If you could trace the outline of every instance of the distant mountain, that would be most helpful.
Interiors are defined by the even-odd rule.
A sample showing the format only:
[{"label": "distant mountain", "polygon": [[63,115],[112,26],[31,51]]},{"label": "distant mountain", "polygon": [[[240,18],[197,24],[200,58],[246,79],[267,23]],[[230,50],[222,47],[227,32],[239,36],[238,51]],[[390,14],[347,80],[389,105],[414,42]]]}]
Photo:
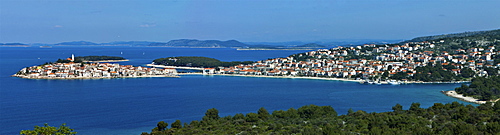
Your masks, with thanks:
[{"label": "distant mountain", "polygon": [[122,45],[137,46],[145,46],[155,43],[162,43],[160,42],[141,41],[114,41],[116,42],[103,43],[100,45]]},{"label": "distant mountain", "polygon": [[439,39],[450,38],[459,38],[464,37],[483,36],[489,36],[500,35],[500,29],[496,29],[498,30],[481,31],[467,32],[451,34],[447,34],[430,36],[426,36],[414,38],[410,40],[404,41],[403,41],[404,43],[409,42],[418,42],[435,40]]},{"label": "distant mountain", "polygon": [[326,48],[326,46],[317,44],[315,43],[308,43],[310,44],[306,44],[293,47],[294,48]]},{"label": "distant mountain", "polygon": [[71,42],[65,42],[54,44],[55,45],[101,45],[96,43],[85,41],[73,41]]},{"label": "distant mountain", "polygon": [[290,41],[286,42],[243,42],[250,45],[268,45],[277,46],[275,45],[284,46],[289,46],[298,45],[307,44],[306,42],[298,41]]},{"label": "distant mountain", "polygon": [[0,45],[26,45],[28,44],[18,43],[0,43]]},{"label": "distant mountain", "polygon": [[253,45],[274,45],[285,46],[289,47],[298,46],[306,44],[313,43],[327,47],[346,46],[353,45],[372,44],[384,44],[397,43],[402,41],[404,41],[399,39],[397,40],[392,40],[374,39],[336,39],[332,40],[315,41],[307,42],[299,41],[279,42],[245,42],[246,44]]},{"label": "distant mountain", "polygon": [[29,47],[29,45],[21,43],[0,43],[0,46],[5,47]]},{"label": "distant mountain", "polygon": [[154,43],[147,45],[150,46],[158,46],[177,47],[199,47],[216,48],[220,48],[235,47],[239,48],[248,47],[248,45],[235,40],[222,41],[216,40],[204,40],[186,39],[180,39],[176,40],[172,40],[166,43]]}]

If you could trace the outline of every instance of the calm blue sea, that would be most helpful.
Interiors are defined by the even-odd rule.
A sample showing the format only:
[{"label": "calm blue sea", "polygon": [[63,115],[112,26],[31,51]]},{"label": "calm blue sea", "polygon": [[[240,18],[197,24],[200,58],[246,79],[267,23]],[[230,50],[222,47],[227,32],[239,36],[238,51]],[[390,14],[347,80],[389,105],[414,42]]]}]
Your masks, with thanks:
[{"label": "calm blue sea", "polygon": [[131,60],[120,64],[140,66],[150,63],[153,59],[174,56],[201,56],[210,57],[226,61],[254,61],[278,57],[284,57],[297,53],[306,52],[301,50],[245,51],[240,51],[233,49],[138,47],[57,47],[49,48],[27,47],[0,47],[0,135],[19,134],[19,130],[32,129],[36,125],[47,123],[52,126],[58,126],[64,122],[80,134],[139,134],[143,132],[149,132],[159,120],[171,123],[178,119],[184,122],[201,119],[207,109],[214,108],[218,109],[221,116],[233,115],[239,113],[256,112],[260,107],[264,107],[269,111],[300,107],[308,104],[323,105],[330,105],[341,114],[345,114],[349,108],[371,112],[378,112],[391,111],[391,107],[398,103],[408,109],[411,103],[416,102],[421,103],[421,107],[428,107],[437,102],[442,103],[449,103],[455,101],[468,104],[441,94],[440,90],[451,90],[461,84],[417,84],[393,86],[389,85],[366,85],[350,82],[317,80],[299,79],[289,79],[192,75],[175,78],[92,79],[86,80],[34,80],[9,77],[23,67],[37,65],[63,58],[70,57],[72,53],[76,56],[98,55],[121,56]]}]

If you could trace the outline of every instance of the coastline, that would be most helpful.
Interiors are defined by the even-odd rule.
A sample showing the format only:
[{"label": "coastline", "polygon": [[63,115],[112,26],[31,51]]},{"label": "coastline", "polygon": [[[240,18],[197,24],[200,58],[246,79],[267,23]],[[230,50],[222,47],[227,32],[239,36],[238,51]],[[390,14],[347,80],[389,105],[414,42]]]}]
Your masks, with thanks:
[{"label": "coastline", "polygon": [[307,79],[324,80],[342,81],[355,82],[362,82],[365,80],[355,80],[351,79],[337,78],[331,78],[313,77],[305,77],[287,76],[273,76],[255,75],[248,75],[230,74],[211,74],[193,73],[178,73],[178,75],[205,75],[209,76],[211,75],[224,76],[228,76],[245,77],[252,77],[269,78],[278,78],[295,79]]},{"label": "coastline", "polygon": [[448,96],[456,98],[460,100],[472,103],[480,104],[484,104],[487,102],[485,101],[479,101],[479,99],[475,99],[477,98],[463,96],[463,94],[459,94],[455,91],[453,90],[449,90],[451,91],[442,91],[442,93]]},{"label": "coastline", "polygon": [[139,78],[156,77],[167,77],[176,78],[180,78],[180,76],[176,75],[153,75],[135,76],[129,76],[111,77],[51,77],[43,76],[33,77],[22,75],[11,75],[11,77],[15,77],[27,79],[40,79],[57,80],[64,80],[81,79],[107,79],[124,78]]},{"label": "coastline", "polygon": [[264,48],[237,48],[237,50],[316,50],[316,48],[302,48],[292,49],[294,48],[289,49],[283,48],[285,49],[276,49],[268,48],[270,49]]},{"label": "coastline", "polygon": [[[212,74],[194,73],[178,73],[178,75],[211,75],[228,76],[247,77],[253,77],[272,78],[278,78],[297,79],[309,79],[324,80],[343,81],[356,82],[360,83],[364,83],[367,81],[365,80],[359,80],[344,78],[335,78],[315,77],[310,77],[290,76],[276,76],[256,75],[251,75],[231,74]],[[462,81],[442,82],[432,82],[414,81],[398,81],[402,84],[440,84],[459,83],[466,83],[471,81]],[[386,81],[381,81],[381,84],[390,84]]]}]

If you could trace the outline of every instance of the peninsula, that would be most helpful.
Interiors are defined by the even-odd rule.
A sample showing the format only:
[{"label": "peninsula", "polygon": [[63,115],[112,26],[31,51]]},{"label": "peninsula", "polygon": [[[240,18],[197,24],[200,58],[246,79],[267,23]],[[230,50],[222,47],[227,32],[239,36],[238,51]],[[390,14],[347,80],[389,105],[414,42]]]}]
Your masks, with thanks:
[{"label": "peninsula", "polygon": [[[88,60],[107,61],[122,61],[126,60],[120,57],[100,56],[93,56],[77,57],[75,58],[73,54],[72,57],[64,60],[59,59],[56,63],[47,63],[42,65],[36,66],[27,67],[22,69],[12,76],[16,77],[32,79],[90,79],[113,78],[122,78],[145,77],[178,77],[176,69],[167,68],[163,69],[143,67],[135,67],[131,65],[121,65],[117,63],[105,63],[93,62],[95,63],[83,62]],[[78,64],[76,61],[82,62]],[[112,58],[110,59],[104,59],[106,58]]]},{"label": "peninsula", "polygon": [[69,63],[55,63],[37,66],[27,67],[22,69],[14,75],[11,76],[32,79],[91,79],[114,78],[123,78],[146,77],[178,77],[175,69],[163,69],[143,67],[135,67],[131,65],[122,65],[115,63],[92,63],[88,64],[76,63],[71,62]]}]

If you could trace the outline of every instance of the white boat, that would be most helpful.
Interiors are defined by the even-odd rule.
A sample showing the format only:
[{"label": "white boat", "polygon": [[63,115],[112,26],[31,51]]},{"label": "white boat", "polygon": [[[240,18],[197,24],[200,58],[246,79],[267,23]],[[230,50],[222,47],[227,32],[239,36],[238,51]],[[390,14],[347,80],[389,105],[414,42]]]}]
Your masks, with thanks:
[{"label": "white boat", "polygon": [[52,48],[52,46],[38,46],[41,48]]},{"label": "white boat", "polygon": [[388,84],[394,85],[398,85],[401,84],[397,81],[393,80],[389,80],[388,82],[387,80]]}]

